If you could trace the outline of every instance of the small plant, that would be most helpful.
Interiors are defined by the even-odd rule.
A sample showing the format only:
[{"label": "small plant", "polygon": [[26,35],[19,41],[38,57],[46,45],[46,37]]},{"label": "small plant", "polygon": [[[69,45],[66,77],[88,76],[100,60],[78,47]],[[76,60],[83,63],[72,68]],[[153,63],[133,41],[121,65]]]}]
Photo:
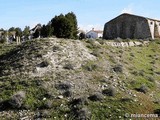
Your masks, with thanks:
[{"label": "small plant", "polygon": [[72,95],[72,91],[67,90],[67,92],[66,90],[63,94],[64,97],[71,97]]},{"label": "small plant", "polygon": [[53,46],[53,52],[56,52],[61,50],[59,46]]},{"label": "small plant", "polygon": [[144,76],[144,72],[146,72],[144,70],[140,70],[138,74],[141,76]]},{"label": "small plant", "polygon": [[66,63],[68,64],[65,64],[64,68],[63,66],[64,69],[73,70],[74,68],[74,66],[70,63]]},{"label": "small plant", "polygon": [[152,76],[151,77],[150,75],[147,79],[151,82],[153,82],[154,84],[155,80]]},{"label": "small plant", "polygon": [[10,100],[9,101],[10,105],[14,108],[18,108],[22,107],[23,102],[26,96],[25,97],[25,92],[24,91],[20,91],[18,92],[12,96]]},{"label": "small plant", "polygon": [[126,98],[122,98],[121,101],[124,102],[132,102],[134,100],[132,98],[124,97]]},{"label": "small plant", "polygon": [[85,65],[83,65],[83,68],[88,71],[93,71],[97,69],[98,67],[96,64],[92,63],[88,63]]},{"label": "small plant", "polygon": [[117,73],[122,73],[123,71],[123,66],[118,64],[119,65],[116,65],[113,67],[113,71]]},{"label": "small plant", "polygon": [[50,62],[46,60],[44,61],[37,65],[42,68],[47,67],[48,67],[50,63],[48,63]]},{"label": "small plant", "polygon": [[130,56],[135,57],[134,53],[130,53]]},{"label": "small plant", "polygon": [[87,120],[91,119],[91,112],[87,109],[89,108],[84,107],[86,108],[83,108],[79,110],[76,112],[77,120]]},{"label": "small plant", "polygon": [[110,87],[102,91],[103,94],[109,96],[115,96],[116,92],[116,89],[112,86],[110,86]]},{"label": "small plant", "polygon": [[0,42],[2,44],[6,42],[6,39],[1,39]]},{"label": "small plant", "polygon": [[88,100],[87,97],[83,96],[83,97],[76,98],[71,101],[70,104],[71,106],[75,106],[76,104],[76,106],[83,105],[87,105],[88,104]]},{"label": "small plant", "polygon": [[56,89],[61,90],[69,90],[71,88],[71,84],[67,83],[58,83],[60,84],[56,84],[55,87]]},{"label": "small plant", "polygon": [[144,84],[142,85],[138,88],[137,87],[137,91],[144,93],[147,93],[148,91],[148,87]]},{"label": "small plant", "polygon": [[45,107],[45,108],[49,109],[53,107],[52,103],[54,103],[52,101],[48,100],[47,102],[46,100]]},{"label": "small plant", "polygon": [[160,118],[160,109],[156,109],[155,111],[154,109],[154,114],[157,114]]},{"label": "small plant", "polygon": [[92,101],[99,101],[103,100],[104,97],[103,94],[97,92],[97,93],[94,94],[88,97],[88,99],[90,99]]}]

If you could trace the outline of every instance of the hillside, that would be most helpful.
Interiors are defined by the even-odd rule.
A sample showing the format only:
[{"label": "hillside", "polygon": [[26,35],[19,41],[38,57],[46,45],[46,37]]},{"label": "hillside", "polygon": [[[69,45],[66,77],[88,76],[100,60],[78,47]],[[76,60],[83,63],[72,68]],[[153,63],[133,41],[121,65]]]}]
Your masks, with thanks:
[{"label": "hillside", "polygon": [[75,119],[90,119],[94,120],[117,119],[122,119],[129,118],[130,114],[154,114],[152,113],[160,114],[160,60],[159,62],[160,54],[160,40],[150,41],[149,44],[140,44],[136,46],[130,46],[118,47],[110,46],[111,42],[100,40],[86,40],[78,41],[80,40],[60,39],[55,38],[51,39],[46,39],[27,41],[18,46],[14,45],[9,46],[1,45],[0,50],[0,104],[0,119],[36,119],[40,118],[45,119],[55,119],[60,120],[66,119],[70,120]]}]

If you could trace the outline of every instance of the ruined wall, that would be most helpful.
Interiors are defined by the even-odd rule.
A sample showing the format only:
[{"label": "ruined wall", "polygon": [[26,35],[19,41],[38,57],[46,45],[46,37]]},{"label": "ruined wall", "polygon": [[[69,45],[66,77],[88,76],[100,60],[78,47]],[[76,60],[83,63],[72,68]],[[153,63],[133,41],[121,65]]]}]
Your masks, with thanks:
[{"label": "ruined wall", "polygon": [[155,21],[154,34],[155,39],[156,38],[160,38],[160,21]]},{"label": "ruined wall", "polygon": [[114,39],[119,37],[124,39],[128,38],[133,39],[139,39],[152,38],[151,31],[150,33],[150,28],[148,24],[148,20],[145,18],[141,17],[128,14],[123,14],[119,16],[105,24],[104,28],[103,37],[105,39]]}]

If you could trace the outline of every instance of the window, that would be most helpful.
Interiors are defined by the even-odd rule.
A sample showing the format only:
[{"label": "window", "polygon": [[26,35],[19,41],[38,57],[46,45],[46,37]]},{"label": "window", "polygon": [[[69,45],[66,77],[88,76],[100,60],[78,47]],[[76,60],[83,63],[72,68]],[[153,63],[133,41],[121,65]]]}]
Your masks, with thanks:
[{"label": "window", "polygon": [[153,23],[154,22],[150,22],[151,26]]}]

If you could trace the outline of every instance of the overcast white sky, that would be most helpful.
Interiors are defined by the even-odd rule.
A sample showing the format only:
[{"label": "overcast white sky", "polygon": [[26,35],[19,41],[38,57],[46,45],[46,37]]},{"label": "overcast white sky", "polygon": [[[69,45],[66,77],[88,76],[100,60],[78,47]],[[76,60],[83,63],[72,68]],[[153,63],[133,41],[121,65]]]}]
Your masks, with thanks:
[{"label": "overcast white sky", "polygon": [[26,25],[29,26],[34,27],[37,23],[46,24],[56,15],[58,15],[62,13],[65,14],[72,11],[76,14],[78,22],[78,26],[85,31],[90,30],[93,28],[102,30],[106,22],[121,14],[122,13],[130,13],[158,19],[160,19],[160,15],[159,13],[160,9],[159,4],[160,6],[160,0],[13,0],[0,0],[0,6],[1,10],[0,19],[0,28],[8,29],[13,26],[14,27],[19,27],[23,29]]}]

